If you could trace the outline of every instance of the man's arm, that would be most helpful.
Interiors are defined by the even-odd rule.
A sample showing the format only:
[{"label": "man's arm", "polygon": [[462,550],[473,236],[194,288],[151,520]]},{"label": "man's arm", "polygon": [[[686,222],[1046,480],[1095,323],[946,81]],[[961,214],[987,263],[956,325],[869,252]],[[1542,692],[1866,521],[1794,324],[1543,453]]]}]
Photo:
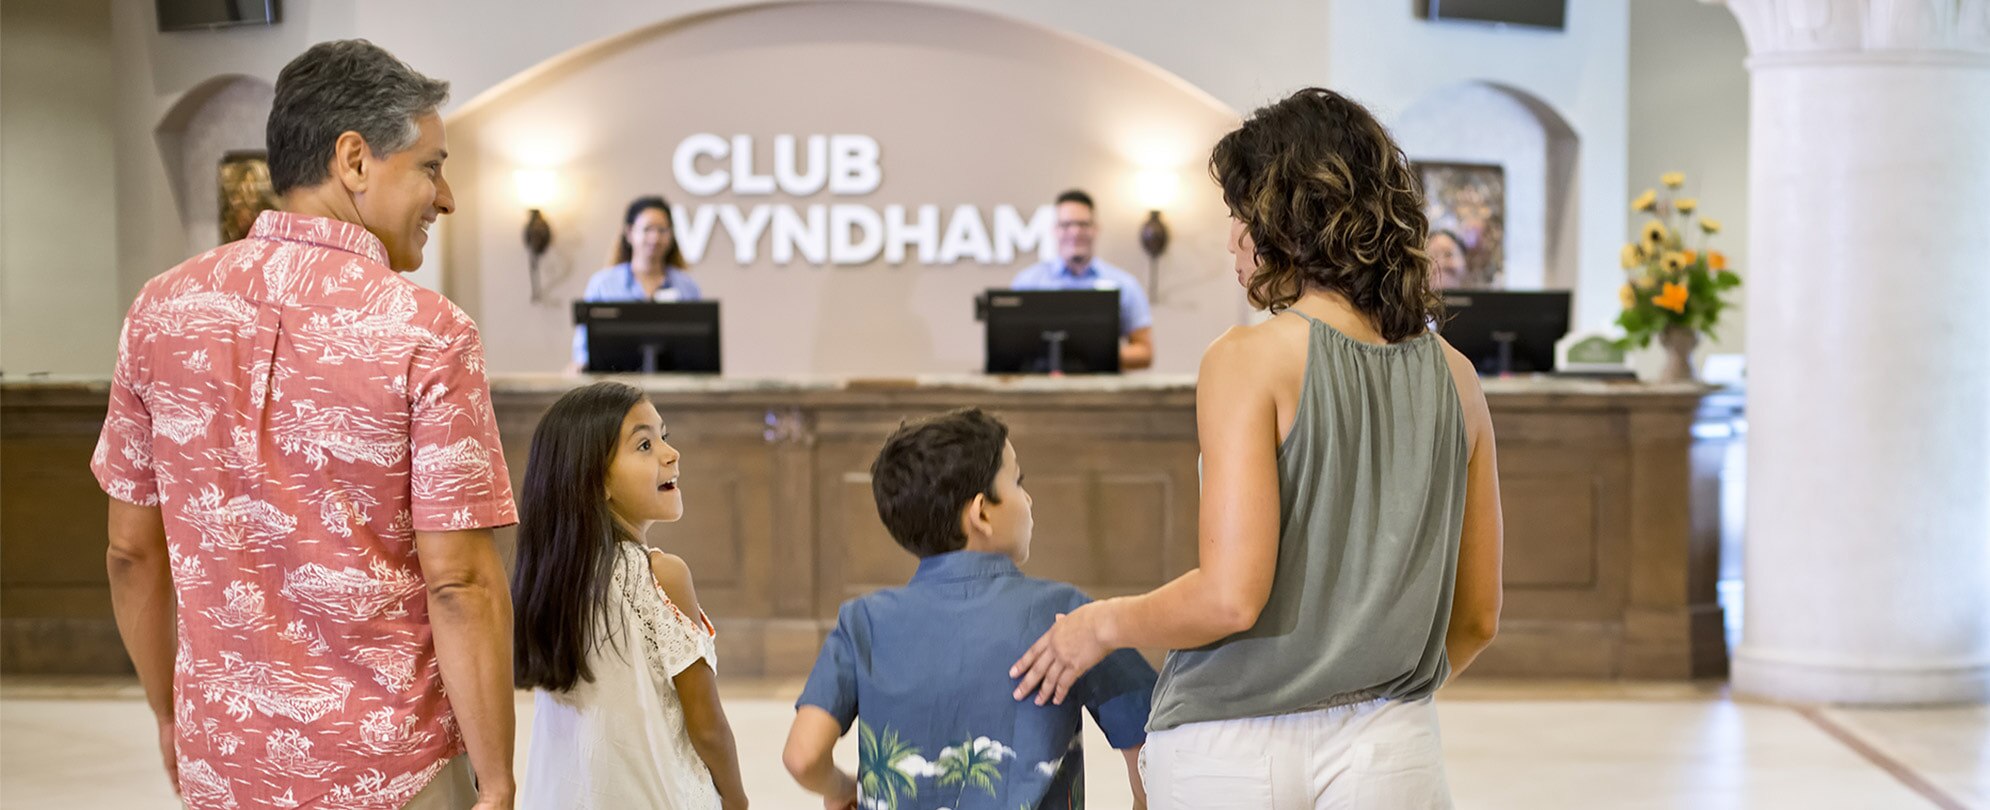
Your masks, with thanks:
[{"label": "man's arm", "polygon": [[1129,371],[1150,368],[1154,359],[1153,330],[1151,326],[1133,330],[1120,347],[1121,369]]},{"label": "man's arm", "polygon": [[416,547],[426,581],[430,621],[442,679],[466,746],[478,784],[477,810],[511,808],[516,788],[512,767],[515,725],[512,667],[512,607],[505,577],[490,528],[466,531],[416,532]]},{"label": "man's arm", "polygon": [[118,630],[159,728],[161,752],[168,775],[177,793],[178,783],[174,720],[174,672],[177,641],[177,606],[171,580],[166,533],[160,508],[134,505],[113,498],[109,500],[107,566],[113,609]]},{"label": "man's arm", "polygon": [[805,789],[822,796],[826,807],[839,808],[854,806],[857,796],[857,783],[852,776],[836,767],[833,758],[833,748],[844,732],[840,724],[829,712],[815,706],[799,706],[783,751],[783,764],[797,783]]}]

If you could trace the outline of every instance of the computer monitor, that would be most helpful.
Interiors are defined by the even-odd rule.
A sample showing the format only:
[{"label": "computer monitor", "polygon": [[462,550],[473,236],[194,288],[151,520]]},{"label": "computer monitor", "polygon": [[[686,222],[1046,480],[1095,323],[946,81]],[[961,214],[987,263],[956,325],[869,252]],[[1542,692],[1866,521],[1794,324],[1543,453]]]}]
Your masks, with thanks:
[{"label": "computer monitor", "polygon": [[695,373],[716,374],[721,371],[720,316],[718,301],[672,303],[575,301],[573,308],[575,324],[587,327],[588,372]]},{"label": "computer monitor", "polygon": [[1567,291],[1445,290],[1441,294],[1446,311],[1438,329],[1445,339],[1475,364],[1481,375],[1547,373],[1555,370],[1556,344],[1570,330],[1571,294]]},{"label": "computer monitor", "polygon": [[1120,293],[1113,290],[1024,290],[990,289],[978,302],[986,327],[985,372],[992,374],[1062,374],[1115,373],[1119,371]]}]

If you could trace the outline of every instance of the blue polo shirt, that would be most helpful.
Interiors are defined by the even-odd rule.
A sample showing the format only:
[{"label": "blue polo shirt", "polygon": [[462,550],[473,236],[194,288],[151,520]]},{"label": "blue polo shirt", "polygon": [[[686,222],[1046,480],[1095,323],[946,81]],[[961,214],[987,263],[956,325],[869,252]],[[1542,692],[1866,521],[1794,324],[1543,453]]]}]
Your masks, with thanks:
[{"label": "blue polo shirt", "polygon": [[1012,281],[1010,288],[1020,290],[1117,290],[1120,294],[1120,317],[1122,337],[1152,325],[1150,304],[1144,289],[1133,275],[1124,270],[1095,258],[1083,268],[1074,271],[1059,260],[1044,261],[1024,269]]},{"label": "blue polo shirt", "polygon": [[960,551],[925,558],[907,586],[881,590],[844,603],[797,704],[825,709],[848,733],[854,721],[859,727],[859,781],[866,786],[865,799],[899,810],[1013,810],[1019,807],[1067,807],[1083,800],[1082,711],[1089,711],[1116,750],[1142,745],[1156,673],[1134,650],[1116,650],[1077,681],[1063,706],[1015,700],[1008,670],[1061,614],[1091,601],[1071,585],[1026,577],[1005,555]]},{"label": "blue polo shirt", "polygon": [[[634,274],[630,264],[625,262],[601,270],[592,275],[586,287],[582,300],[592,302],[638,302],[652,300]],[[654,300],[691,302],[701,300],[701,290],[688,271],[674,267],[666,267],[664,283]],[[576,326],[572,350],[573,360],[584,367],[588,359],[585,326]]]}]

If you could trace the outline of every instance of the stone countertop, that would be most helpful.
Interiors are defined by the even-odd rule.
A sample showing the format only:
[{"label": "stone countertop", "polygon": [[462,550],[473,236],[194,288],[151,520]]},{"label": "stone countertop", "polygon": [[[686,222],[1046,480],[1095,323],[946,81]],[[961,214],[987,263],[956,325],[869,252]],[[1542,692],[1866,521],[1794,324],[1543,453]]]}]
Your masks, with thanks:
[{"label": "stone countertop", "polygon": [[[501,394],[557,394],[594,380],[624,381],[656,394],[760,394],[834,392],[963,391],[1011,394],[1044,393],[1103,394],[1124,393],[1192,393],[1195,383],[1194,375],[1146,374],[1053,377],[1037,376],[996,376],[972,374],[883,377],[808,375],[772,378],[682,375],[580,375],[557,373],[500,373],[490,376],[493,392]],[[1488,397],[1697,397],[1726,390],[1698,383],[1659,384],[1569,377],[1533,376],[1482,380]],[[52,393],[102,394],[108,391],[108,377],[88,375],[39,375],[0,378],[0,394]]]}]

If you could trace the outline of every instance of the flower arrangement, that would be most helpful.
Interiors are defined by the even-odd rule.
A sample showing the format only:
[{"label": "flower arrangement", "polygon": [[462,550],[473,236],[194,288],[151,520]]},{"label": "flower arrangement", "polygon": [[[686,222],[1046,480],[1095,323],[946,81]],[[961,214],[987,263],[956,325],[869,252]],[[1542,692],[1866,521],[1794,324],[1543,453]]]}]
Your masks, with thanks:
[{"label": "flower arrangement", "polygon": [[[1713,332],[1727,303],[1721,294],[1742,284],[1738,275],[1728,269],[1725,255],[1708,248],[1708,240],[1720,232],[1720,221],[1701,215],[1694,219],[1698,207],[1696,199],[1676,195],[1686,180],[1681,172],[1668,172],[1660,179],[1665,190],[1646,189],[1631,202],[1633,211],[1651,215],[1641,228],[1636,240],[1623,246],[1620,259],[1628,278],[1619,293],[1623,309],[1616,322],[1626,335],[1619,342],[1625,348],[1648,346],[1654,337],[1660,337],[1670,350],[1689,354],[1699,334]],[[1684,231],[1698,230],[1695,247],[1688,247]]]}]

